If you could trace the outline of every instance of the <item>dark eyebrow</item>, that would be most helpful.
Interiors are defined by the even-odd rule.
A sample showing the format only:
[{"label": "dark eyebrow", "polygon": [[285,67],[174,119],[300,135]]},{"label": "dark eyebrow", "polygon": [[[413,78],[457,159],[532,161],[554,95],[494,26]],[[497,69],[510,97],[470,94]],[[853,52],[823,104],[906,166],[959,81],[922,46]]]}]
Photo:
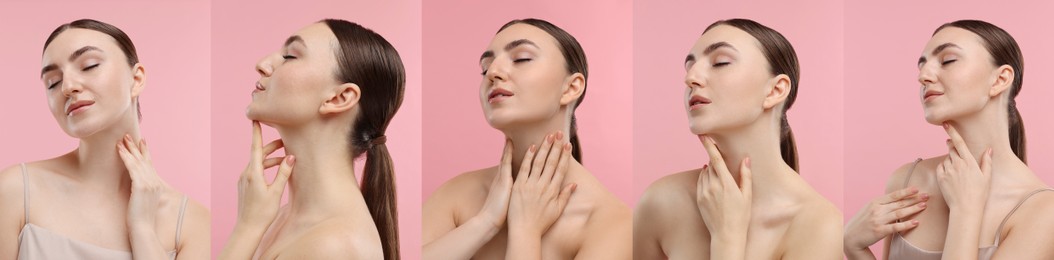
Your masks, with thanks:
[{"label": "dark eyebrow", "polygon": [[696,58],[694,54],[688,54],[686,57],[685,62],[683,63],[687,64],[688,63],[696,60]]},{"label": "dark eyebrow", "polygon": [[299,42],[302,44],[306,45],[301,37],[297,35],[295,35],[288,37],[283,46],[288,46],[293,43],[295,42]]},{"label": "dark eyebrow", "polygon": [[[102,52],[102,50],[97,47],[93,46],[85,46],[78,49],[71,54],[68,58],[69,61],[72,62],[85,53],[89,51],[97,51]],[[58,66],[54,64],[50,64],[46,66],[41,70],[41,77],[46,73],[50,71],[57,70]]]},{"label": "dark eyebrow", "polygon": [[[952,47],[961,49],[962,48],[953,43],[944,43],[935,48],[930,54],[935,56],[942,51],[948,48]],[[924,64],[927,60],[924,56],[920,56],[918,63],[919,65]]]},{"label": "dark eyebrow", "polygon": [[[503,50],[508,51],[521,45],[531,45],[535,47],[540,49],[540,47],[532,41],[525,39],[519,39],[509,43],[504,46]],[[480,58],[481,62],[484,59],[494,57],[494,52],[489,50],[482,53]]]},{"label": "dark eyebrow", "polygon": [[738,51],[735,47],[730,44],[726,42],[718,42],[710,45],[703,51],[703,55],[708,55],[719,48],[726,47],[730,48],[738,52]]}]

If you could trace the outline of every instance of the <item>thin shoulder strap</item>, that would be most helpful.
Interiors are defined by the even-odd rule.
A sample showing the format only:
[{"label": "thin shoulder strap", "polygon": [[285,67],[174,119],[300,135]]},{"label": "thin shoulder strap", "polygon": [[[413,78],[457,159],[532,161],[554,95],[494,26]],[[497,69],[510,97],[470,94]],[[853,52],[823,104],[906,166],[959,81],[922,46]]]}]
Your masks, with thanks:
[{"label": "thin shoulder strap", "polygon": [[995,245],[998,246],[1000,242],[1000,235],[1003,228],[1012,214],[1018,210],[1023,203],[1031,197],[1036,194],[1045,191],[1054,191],[1054,189],[1048,188],[1044,188],[1042,189],[1038,189],[1031,192],[1022,198],[1008,214],[1004,218],[996,231]]},{"label": "thin shoulder strap", "polygon": [[908,172],[908,174],[904,180],[904,183],[902,187],[908,187],[911,175],[912,175],[914,170],[917,166],[922,160],[922,158],[917,158],[912,165]]},{"label": "thin shoulder strap", "polygon": [[177,222],[175,239],[176,239],[174,244],[178,246],[179,240],[180,242],[181,229],[185,213],[186,206],[187,204],[188,198],[185,194],[184,196],[181,205]]},{"label": "thin shoulder strap", "polygon": [[28,176],[27,169],[24,163],[20,163],[23,177],[23,181],[24,187],[23,186],[24,194],[24,218],[25,223],[29,224],[29,193]]}]

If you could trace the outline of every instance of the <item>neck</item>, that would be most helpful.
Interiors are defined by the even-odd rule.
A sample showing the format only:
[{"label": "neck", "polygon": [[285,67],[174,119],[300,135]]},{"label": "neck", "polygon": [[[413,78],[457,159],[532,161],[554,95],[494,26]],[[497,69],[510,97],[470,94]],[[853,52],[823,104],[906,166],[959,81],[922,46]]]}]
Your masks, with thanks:
[{"label": "neck", "polygon": [[304,214],[341,212],[353,207],[357,202],[364,203],[361,192],[358,185],[348,139],[350,124],[342,126],[338,124],[325,125],[317,124],[307,124],[297,127],[279,127],[278,131],[284,144],[285,155],[295,155],[295,161],[289,183],[289,205],[293,212]]},{"label": "neck", "polygon": [[544,137],[559,131],[563,131],[563,137],[562,142],[569,142],[570,138],[569,128],[568,119],[555,118],[540,123],[536,123],[529,125],[520,125],[512,127],[508,130],[502,130],[506,138],[512,141],[513,150],[512,157],[513,176],[515,177],[527,151],[531,145],[540,147],[543,142]]},{"label": "neck", "polygon": [[132,140],[137,142],[141,139],[138,120],[129,116],[117,122],[111,127],[80,139],[77,150],[71,153],[75,169],[79,178],[87,184],[100,187],[105,190],[126,191],[130,190],[131,182],[128,171],[119,155],[117,146],[123,139],[126,134],[131,136]]},{"label": "neck", "polygon": [[713,138],[719,148],[725,164],[737,183],[741,183],[740,167],[744,159],[750,157],[753,189],[756,198],[763,197],[767,194],[775,194],[770,191],[785,190],[789,186],[787,183],[795,178],[800,178],[788,164],[782,158],[780,147],[780,136],[779,121],[777,117],[776,120],[758,120],[744,127],[708,135]]},{"label": "neck", "polygon": [[970,151],[970,156],[979,162],[987,148],[992,148],[992,161],[993,173],[1001,172],[997,176],[1015,172],[1008,167],[1020,166],[1027,167],[1016,155],[1011,147],[1009,139],[1009,125],[1005,104],[1001,106],[988,106],[980,112],[948,121],[950,125],[954,127],[963,139]]}]

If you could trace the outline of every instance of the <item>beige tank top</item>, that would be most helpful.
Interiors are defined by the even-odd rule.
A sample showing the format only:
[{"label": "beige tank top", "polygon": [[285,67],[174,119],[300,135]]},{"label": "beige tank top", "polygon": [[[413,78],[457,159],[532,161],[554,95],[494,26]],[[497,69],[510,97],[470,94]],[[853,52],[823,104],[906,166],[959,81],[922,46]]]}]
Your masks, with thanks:
[{"label": "beige tank top", "polygon": [[[942,251],[934,251],[926,250],[916,247],[905,239],[898,233],[894,233],[890,245],[888,259],[898,260],[902,259],[925,260],[940,260],[942,257]],[[1047,189],[1039,189],[1031,192],[1022,198],[1010,212],[1006,215],[997,229],[994,245],[979,248],[978,257],[979,260],[990,260],[993,256],[1000,242],[1000,232],[1012,214],[1030,197],[1040,192],[1047,191],[1054,191],[1054,189],[1045,188]],[[908,181],[916,166],[922,159],[920,158],[915,161],[913,165],[909,170],[908,176],[905,180],[904,188],[908,185]]]},{"label": "beige tank top", "polygon": [[[21,164],[24,183],[24,206],[26,223],[21,230],[19,237],[19,248],[17,260],[53,259],[132,259],[131,252],[105,248],[85,242],[73,240],[65,236],[35,225],[29,222],[29,193],[28,176],[25,164]],[[176,229],[176,243],[180,242],[180,232],[186,204],[188,199],[184,196],[180,209]],[[167,253],[169,259],[176,259],[176,249]]]}]

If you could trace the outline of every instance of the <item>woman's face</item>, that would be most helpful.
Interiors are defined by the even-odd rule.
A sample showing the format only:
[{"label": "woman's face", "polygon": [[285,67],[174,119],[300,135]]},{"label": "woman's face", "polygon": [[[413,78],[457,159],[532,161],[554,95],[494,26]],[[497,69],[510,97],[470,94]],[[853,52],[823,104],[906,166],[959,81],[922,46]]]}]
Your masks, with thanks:
[{"label": "woman's face", "polygon": [[978,112],[990,101],[990,90],[998,76],[996,67],[981,38],[977,35],[964,29],[953,27],[949,27],[941,30],[933,36],[927,44],[919,61],[919,72],[918,79],[921,84],[920,97],[925,113],[925,119],[932,124],[941,124],[949,120]]},{"label": "woman's face", "polygon": [[706,32],[696,41],[686,59],[685,66],[686,71],[685,82],[685,104],[692,133],[697,135],[717,133],[749,124],[757,119],[765,110],[763,104],[775,78],[770,72],[770,67],[760,48],[760,42],[743,30],[727,25],[719,25]]},{"label": "woman's face", "polygon": [[58,34],[46,48],[42,56],[43,67],[41,77],[42,84],[46,90],[50,111],[63,130],[69,135],[76,138],[84,138],[110,126],[123,119],[133,119],[137,116],[135,101],[145,82],[142,66],[130,67],[126,56],[118,46],[115,39],[104,33],[88,29],[72,28]]},{"label": "woman's face", "polygon": [[515,24],[501,31],[495,36],[482,56],[480,62],[483,77],[480,86],[480,100],[488,123],[494,128],[502,129],[519,124],[546,121],[560,115],[561,107],[574,101],[563,95],[572,78],[567,71],[566,62],[555,38],[539,28],[525,24]]},{"label": "woman's face", "polygon": [[302,29],[287,39],[282,49],[265,57],[258,62],[256,68],[261,77],[252,92],[252,100],[247,109],[247,118],[271,125],[297,125],[320,115],[320,107],[331,95],[326,94],[340,84],[335,74],[338,66],[335,54],[338,43],[334,34],[325,23],[315,23]]}]

